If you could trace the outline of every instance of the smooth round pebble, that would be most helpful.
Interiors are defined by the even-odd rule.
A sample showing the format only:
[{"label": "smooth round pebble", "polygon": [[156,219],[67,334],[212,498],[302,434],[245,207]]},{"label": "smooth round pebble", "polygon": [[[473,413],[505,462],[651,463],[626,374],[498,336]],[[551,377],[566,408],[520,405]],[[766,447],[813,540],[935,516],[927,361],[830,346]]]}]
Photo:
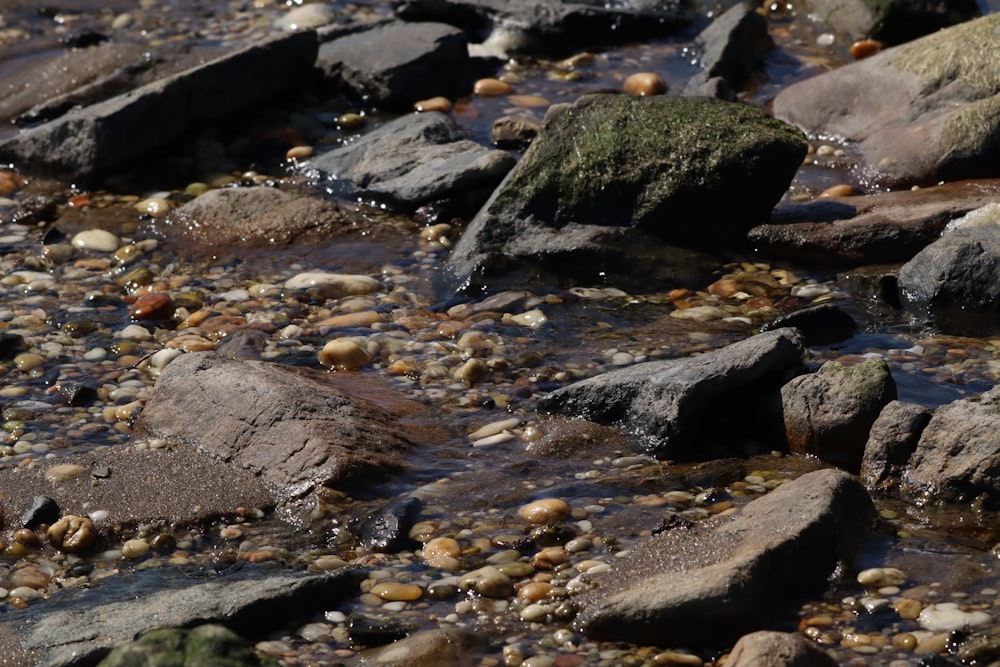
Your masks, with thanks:
[{"label": "smooth round pebble", "polygon": [[642,96],[650,96],[661,95],[667,92],[667,85],[664,79],[656,73],[650,72],[641,72],[630,75],[623,84],[623,89],[627,94]]},{"label": "smooth round pebble", "polygon": [[426,561],[443,557],[456,557],[460,556],[462,551],[460,543],[453,538],[445,537],[438,537],[432,539],[425,544],[422,551],[423,557]]},{"label": "smooth round pebble", "polygon": [[933,632],[948,632],[966,627],[975,627],[990,624],[993,618],[985,611],[963,611],[957,603],[947,602],[943,603],[931,604],[923,608],[916,620],[924,628]]},{"label": "smooth round pebble", "polygon": [[551,607],[547,605],[533,603],[521,610],[520,615],[521,620],[528,622],[534,622],[543,621],[551,611]]},{"label": "smooth round pebble", "polygon": [[71,243],[74,247],[82,249],[108,253],[113,252],[118,249],[120,242],[119,238],[114,234],[105,230],[99,229],[90,229],[79,232],[73,236]]},{"label": "smooth round pebble", "polygon": [[150,545],[147,540],[140,538],[128,540],[122,545],[121,552],[123,557],[132,560],[140,558],[146,555],[150,550]]},{"label": "smooth round pebble", "polygon": [[473,90],[474,94],[481,97],[492,97],[510,94],[514,90],[510,84],[494,78],[484,78],[478,80],[474,83]]},{"label": "smooth round pebble", "polygon": [[452,103],[448,98],[441,96],[437,96],[431,98],[415,102],[413,106],[414,110],[418,112],[425,112],[436,111],[446,113],[450,111],[452,107]]},{"label": "smooth round pebble", "polygon": [[507,598],[514,593],[513,585],[510,578],[495,567],[491,566],[485,566],[465,574],[459,580],[459,585],[462,590],[473,590],[483,596],[495,598]]},{"label": "smooth round pebble", "polygon": [[370,359],[368,352],[352,339],[335,339],[326,343],[318,354],[319,363],[329,369],[339,371],[353,371],[361,369],[369,363]]},{"label": "smooth round pebble", "polygon": [[865,569],[858,573],[857,578],[857,582],[867,588],[880,588],[888,586],[898,586],[904,584],[907,579],[906,574],[899,569],[887,567]]},{"label": "smooth round pebble", "polygon": [[386,601],[412,601],[420,599],[423,594],[423,590],[419,585],[390,582],[376,584],[371,589],[371,593]]},{"label": "smooth round pebble", "polygon": [[560,499],[552,498],[547,498],[532,502],[521,507],[518,511],[518,515],[521,519],[533,524],[545,524],[558,522],[564,520],[570,516],[572,510],[569,504]]}]

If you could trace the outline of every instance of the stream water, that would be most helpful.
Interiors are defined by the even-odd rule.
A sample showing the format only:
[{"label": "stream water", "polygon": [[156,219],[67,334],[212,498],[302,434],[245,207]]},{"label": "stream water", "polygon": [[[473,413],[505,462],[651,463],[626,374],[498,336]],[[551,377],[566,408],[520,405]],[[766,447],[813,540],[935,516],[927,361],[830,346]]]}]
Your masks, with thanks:
[{"label": "stream water", "polygon": [[[765,310],[774,314],[817,302],[835,302],[856,317],[862,330],[849,341],[810,350],[810,363],[875,354],[888,359],[901,399],[933,407],[992,388],[1000,371],[1000,340],[943,337],[878,300],[853,273],[771,262],[763,257],[720,253],[717,274],[679,298],[674,284],[625,292],[612,285],[524,285],[539,299],[547,321],[537,328],[484,319],[474,329],[511,371],[470,389],[450,376],[463,351],[452,341],[432,337],[434,309],[442,297],[431,290],[434,272],[448,246],[420,241],[420,222],[350,201],[375,232],[323,247],[242,251],[216,247],[206,254],[165,239],[127,268],[143,267],[175,293],[233,318],[266,319],[277,329],[368,306],[399,317],[429,318],[408,353],[417,371],[394,375],[389,355],[361,372],[383,376],[403,394],[432,408],[446,440],[416,453],[411,473],[356,497],[332,499],[326,515],[308,518],[283,516],[240,526],[238,540],[220,536],[220,528],[183,527],[176,538],[194,562],[225,562],[268,545],[291,567],[305,567],[325,553],[359,557],[390,578],[426,582],[434,578],[413,554],[385,558],[356,553],[342,516],[359,516],[396,496],[419,488],[429,507],[422,517],[433,532],[459,535],[470,559],[510,533],[502,517],[537,495],[556,495],[582,511],[576,530],[592,543],[591,557],[609,557],[639,539],[646,517],[635,509],[648,494],[720,490],[736,504],[748,500],[739,490],[748,474],[772,480],[796,475],[812,463],[764,454],[733,463],[726,474],[648,462],[621,466],[607,453],[585,460],[527,460],[516,446],[471,447],[467,435],[481,426],[516,416],[518,437],[543,424],[531,411],[531,393],[629,363],[716,348],[751,334]],[[5,416],[6,441],[0,444],[1,466],[127,442],[130,428],[115,412],[145,398],[154,378],[129,364],[175,339],[181,331],[152,330],[148,338],[130,340],[121,334],[130,323],[128,304],[112,294],[117,273],[99,258],[74,255],[40,228],[8,220],[0,199],[0,323],[6,331],[27,332],[35,359],[2,367],[2,401],[47,400],[57,386],[73,379],[95,379],[102,389],[97,407],[60,407],[33,421]],[[266,137],[272,129],[294,127],[313,145],[331,147],[352,138],[329,120],[346,111],[365,112],[369,129],[378,125],[380,114],[340,99],[283,99],[267,111],[227,127],[204,128],[179,150],[164,151],[130,174],[110,180],[104,189],[84,194],[72,184],[33,180],[23,190],[60,200],[85,196],[97,211],[79,224],[105,226],[128,243],[158,238],[155,222],[134,214],[134,203],[152,195],[183,201],[186,184],[207,179],[227,164],[244,180],[285,178],[307,187]],[[264,30],[289,8],[275,1],[121,0],[51,2],[3,0],[0,18],[0,82],[28,58],[43,57],[71,35],[107,32],[119,16],[131,14],[118,30],[134,39],[243,39]],[[948,599],[988,610],[1000,604],[1000,565],[992,549],[999,540],[997,518],[960,509],[936,511],[886,500],[878,502],[882,523],[862,550],[857,566],[891,565],[904,570],[925,600]],[[548,104],[571,101],[586,92],[617,87],[635,71],[658,71],[676,91],[695,70],[691,35],[599,50],[578,67],[554,60],[515,58],[497,69],[515,84],[519,97],[458,99],[453,115],[485,144],[494,119],[512,112],[542,117]],[[643,647],[587,645],[579,636],[566,640],[569,623],[521,623],[502,604],[457,612],[455,599],[429,599],[398,612],[421,628],[488,617],[492,632],[531,655],[587,654],[589,664],[650,664],[657,652]],[[843,664],[917,664],[920,655],[891,649],[892,639],[909,628],[897,619],[858,610],[863,591],[848,580],[826,599],[805,604],[799,614]],[[849,45],[790,3],[773,3],[767,11],[776,46],[744,100],[764,106],[784,84],[847,62]],[[378,275],[392,288],[387,296],[343,304],[295,303],[265,288],[311,268]],[[365,597],[313,620],[332,634],[321,642],[291,633],[274,637],[286,664],[357,664],[361,658],[343,638],[343,617],[355,610],[378,611]],[[720,304],[704,290],[719,277],[747,271],[767,273],[780,283],[754,300],[722,303],[737,320],[706,322],[672,319],[680,299],[685,305]],[[288,343],[271,342],[266,355],[281,362],[313,366],[325,332],[315,329]],[[847,179],[843,170],[804,165],[785,199],[805,198]],[[124,563],[108,553],[95,557],[97,571],[133,573],[170,566],[176,555],[154,554],[146,561]],[[388,14],[387,5],[334,3],[339,13]],[[103,587],[96,585],[86,595],[100,604]],[[983,11],[1000,11],[1000,0],[990,0]],[[728,1],[704,10],[722,12]]]}]

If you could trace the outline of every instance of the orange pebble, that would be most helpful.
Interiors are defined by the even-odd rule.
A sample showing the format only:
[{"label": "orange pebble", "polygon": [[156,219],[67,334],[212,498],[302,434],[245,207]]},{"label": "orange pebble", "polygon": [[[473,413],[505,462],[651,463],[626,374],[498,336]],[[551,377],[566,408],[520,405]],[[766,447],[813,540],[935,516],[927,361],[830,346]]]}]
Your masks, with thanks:
[{"label": "orange pebble", "polygon": [[624,91],[629,94],[641,96],[651,96],[664,94],[667,90],[667,85],[663,78],[657,74],[652,72],[641,72],[633,74],[626,79],[623,85]]},{"label": "orange pebble", "polygon": [[481,97],[492,97],[510,94],[514,90],[511,85],[498,79],[490,78],[476,80],[473,89],[474,94]]},{"label": "orange pebble", "polygon": [[855,42],[850,49],[850,55],[857,60],[860,60],[874,55],[883,49],[884,45],[880,42],[875,40],[866,39]]},{"label": "orange pebble", "polygon": [[414,110],[420,112],[437,111],[445,113],[449,112],[452,108],[452,104],[450,100],[442,96],[439,96],[415,102],[413,106]]},{"label": "orange pebble", "polygon": [[176,309],[173,301],[169,294],[161,292],[140,295],[135,301],[130,310],[130,315],[133,320],[166,320],[172,317]]},{"label": "orange pebble", "polygon": [[826,189],[817,195],[817,197],[845,197],[854,195],[855,191],[854,187],[848,184],[839,184]]}]

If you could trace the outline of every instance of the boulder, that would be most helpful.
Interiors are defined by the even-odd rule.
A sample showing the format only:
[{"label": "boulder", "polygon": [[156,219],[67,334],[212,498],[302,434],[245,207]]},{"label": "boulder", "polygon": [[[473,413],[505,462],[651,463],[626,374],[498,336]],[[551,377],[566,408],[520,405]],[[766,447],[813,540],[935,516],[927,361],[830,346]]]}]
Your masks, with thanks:
[{"label": "boulder", "polygon": [[825,362],[817,372],[794,378],[781,388],[782,405],[787,439],[790,451],[800,454],[815,456],[823,460],[854,471],[859,469],[872,425],[887,404],[896,399],[896,387],[886,362],[881,358],[873,358],[852,366],[847,366],[835,361]]},{"label": "boulder", "polygon": [[63,514],[87,515],[97,509],[107,510],[109,524],[127,526],[150,525],[198,525],[221,518],[237,516],[250,507],[269,511],[275,504],[273,496],[251,472],[216,459],[187,446],[154,449],[131,446],[120,446],[37,463],[31,467],[22,466],[0,470],[0,488],[5,489],[0,504],[1,514],[10,517],[21,516],[34,497],[41,494],[53,500]]},{"label": "boulder", "polygon": [[106,173],[173,141],[193,128],[246,110],[270,98],[302,88],[308,83],[314,66],[318,45],[315,32],[303,31],[254,44],[201,65],[90,106],[71,111],[48,123],[26,130],[0,144],[0,159],[17,164],[19,168],[52,173],[72,179],[85,181]]},{"label": "boulder", "polygon": [[788,327],[797,329],[804,335],[804,345],[809,347],[832,344],[849,339],[856,333],[858,327],[853,317],[838,306],[827,302],[781,315],[761,326],[760,331],[764,332]]},{"label": "boulder", "polygon": [[698,61],[700,69],[688,82],[684,89],[684,95],[707,95],[735,101],[736,95],[761,61],[774,44],[769,34],[765,17],[747,4],[738,4],[727,10],[713,20],[696,38],[695,45],[699,53]]},{"label": "boulder", "polygon": [[959,23],[978,17],[980,13],[978,4],[973,0],[806,0],[804,4],[813,20],[826,24],[851,40],[871,38],[890,44],[899,44]]},{"label": "boulder", "polygon": [[541,398],[538,403],[538,410],[582,417],[598,423],[620,425],[634,449],[661,459],[696,460],[738,452],[740,445],[752,445],[759,439],[772,449],[770,442],[776,436],[780,438],[781,424],[779,388],[789,377],[800,371],[803,347],[801,334],[793,329],[781,329],[751,337],[715,351],[687,358],[647,362],[587,379],[557,390]]},{"label": "boulder", "polygon": [[[381,479],[404,466],[406,454],[413,444],[413,430],[400,427],[400,420],[415,409],[381,387],[367,386],[364,378],[356,375],[328,374],[261,361],[231,360],[213,352],[182,354],[163,371],[135,426],[136,437],[160,437],[172,442],[187,442],[210,454],[256,473],[281,501],[300,497],[320,486],[351,487]],[[362,396],[378,392],[379,403],[365,400]]]},{"label": "boulder", "polygon": [[873,193],[865,196],[823,197],[807,203],[783,205],[775,209],[768,223],[750,229],[746,238],[752,246],[768,256],[822,266],[848,267],[869,264],[906,262],[929,244],[938,238],[949,222],[996,200],[1000,193],[1000,181],[992,179],[949,183],[920,189]]},{"label": "boulder", "polygon": [[321,241],[354,229],[360,216],[319,198],[300,195],[265,186],[229,187],[210,190],[149,224],[151,229],[166,238],[188,241],[203,247],[256,247],[283,246],[298,242]]},{"label": "boulder", "polygon": [[742,242],[748,229],[764,219],[785,190],[805,155],[806,145],[800,132],[756,108],[707,98],[643,97],[604,94],[584,96],[573,104],[551,107],[540,133],[494,195],[470,223],[442,270],[442,287],[463,288],[481,287],[487,280],[516,268],[535,271],[541,268],[559,274],[599,280],[648,271],[660,277],[689,271],[691,257],[676,250],[679,245],[717,248]]},{"label": "boulder", "polygon": [[602,44],[629,42],[651,37],[673,34],[692,20],[691,10],[684,3],[644,0],[610,3],[591,2],[587,0],[545,0],[541,3],[524,0],[393,0],[392,5],[398,17],[408,21],[439,21],[458,26],[469,33],[471,42],[487,42],[487,50],[498,55],[510,52],[562,53]]},{"label": "boulder", "polygon": [[438,95],[456,97],[471,90],[471,71],[465,34],[457,28],[441,23],[408,23],[394,22],[340,38],[322,45],[319,50],[317,65],[330,83],[375,106],[404,111],[411,110],[414,102]]},{"label": "boulder", "polygon": [[722,667],[835,667],[838,663],[815,643],[798,634],[762,630],[745,635],[739,639],[727,658],[722,663]]},{"label": "boulder", "polygon": [[141,633],[164,627],[182,628],[205,623],[219,623],[244,636],[265,639],[270,633],[288,631],[287,624],[328,609],[339,600],[357,593],[367,573],[364,569],[348,567],[323,575],[277,574],[268,568],[246,568],[222,572],[203,572],[168,569],[122,574],[102,583],[100,601],[94,600],[91,591],[65,590],[45,601],[36,601],[25,609],[5,614],[0,627],[0,647],[8,667],[71,667],[84,664],[94,665],[116,646],[125,645]]},{"label": "boulder", "polygon": [[853,176],[864,183],[893,189],[939,182],[996,175],[995,165],[1000,144],[1000,99],[994,82],[1000,78],[1000,14],[994,14],[943,30],[792,85],[777,95],[772,105],[775,116],[795,124],[813,136],[839,137],[861,156]]},{"label": "boulder", "polygon": [[516,160],[508,152],[488,149],[468,139],[464,130],[451,118],[437,111],[404,116],[390,122],[350,144],[314,158],[306,168],[328,175],[330,191],[340,196],[372,199],[403,210],[412,210],[423,204],[443,199],[461,200],[464,208],[474,210],[480,206],[513,166]]},{"label": "boulder", "polygon": [[774,614],[796,600],[823,593],[840,562],[850,559],[874,515],[874,507],[864,488],[849,474],[832,468],[807,474],[746,505],[732,520],[699,522],[687,528],[664,530],[632,550],[627,556],[614,559],[613,572],[588,577],[596,587],[577,598],[581,610],[576,622],[588,638],[601,641],[624,641],[641,644],[723,647],[747,632],[767,628]]},{"label": "boulder", "polygon": [[1000,331],[1000,302],[995,298],[1000,285],[1000,205],[992,204],[969,215],[901,267],[898,282],[906,307],[919,318],[932,321],[940,331],[957,335],[986,336]]},{"label": "boulder", "polygon": [[904,494],[921,503],[954,503],[971,504],[992,509],[1000,508],[1000,450],[997,446],[997,435],[1000,430],[1000,387],[995,387],[979,396],[958,400],[936,409],[923,431],[903,475],[902,488]]},{"label": "boulder", "polygon": [[903,471],[916,448],[922,433],[931,418],[931,411],[920,405],[896,400],[886,405],[872,426],[865,448],[861,466],[861,479],[869,490],[889,491],[898,489]]},{"label": "boulder", "polygon": [[151,630],[131,642],[115,648],[99,663],[97,667],[133,667],[137,665],[212,665],[216,667],[278,667],[275,659],[257,654],[250,643],[222,625],[208,623],[191,629],[169,628]]}]

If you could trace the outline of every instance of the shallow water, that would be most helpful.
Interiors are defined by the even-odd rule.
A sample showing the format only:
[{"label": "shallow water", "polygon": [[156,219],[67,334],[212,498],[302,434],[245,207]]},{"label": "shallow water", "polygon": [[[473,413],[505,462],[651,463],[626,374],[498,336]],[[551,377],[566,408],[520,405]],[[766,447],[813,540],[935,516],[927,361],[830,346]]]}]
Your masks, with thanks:
[{"label": "shallow water", "polygon": [[[694,323],[672,319],[674,284],[615,292],[615,285],[544,285],[524,286],[543,300],[547,323],[535,329],[489,319],[476,327],[513,369],[493,384],[469,389],[448,376],[462,350],[416,326],[427,339],[413,354],[423,364],[440,363],[446,375],[430,380],[387,374],[388,357],[362,372],[384,377],[404,395],[434,408],[447,437],[415,453],[412,472],[356,497],[334,499],[329,513],[311,521],[295,515],[245,524],[242,544],[227,543],[216,530],[187,529],[178,539],[207,563],[229,563],[261,544],[279,546],[289,566],[303,568],[311,552],[323,549],[353,554],[347,522],[399,494],[418,492],[428,505],[421,518],[458,531],[495,536],[510,532],[504,517],[535,496],[556,495],[591,512],[586,519],[626,549],[649,518],[634,500],[638,495],[684,489],[727,488],[762,469],[776,478],[799,475],[808,462],[769,456],[734,461],[730,473],[650,462],[619,470],[612,460],[630,453],[618,442],[569,460],[529,459],[518,444],[473,449],[465,434],[512,414],[533,423],[531,394],[517,393],[515,381],[526,378],[538,393],[568,380],[613,369],[617,353],[637,360],[674,357],[721,346],[749,335],[764,320]],[[261,285],[277,285],[301,270],[316,269],[378,275],[400,303],[384,298],[372,306],[432,319],[442,304],[432,288],[434,272],[448,248],[419,243],[417,221],[361,206],[359,233],[329,246],[255,251],[217,248],[205,253],[165,240],[133,266],[90,269],[54,261],[43,248],[43,229],[0,222],[4,246],[0,269],[5,276],[30,269],[55,276],[55,285],[33,278],[5,283],[0,318],[8,330],[26,330],[47,363],[29,370],[4,368],[6,386],[23,389],[25,399],[46,400],[59,383],[82,378],[97,381],[110,395],[104,404],[121,407],[143,398],[153,380],[142,369],[118,362],[151,353],[180,333],[164,326],[130,352],[119,352],[120,332],[129,324],[128,305],[110,286],[115,276],[138,265],[152,269],[158,279],[232,317],[266,316],[276,329],[313,316],[322,305],[274,294],[252,299],[238,292]],[[806,266],[786,267],[749,255],[719,255],[718,276],[708,277],[689,299],[694,306],[713,279],[757,262],[756,271],[792,270],[800,275],[796,284],[817,287],[815,298],[794,300],[785,290],[761,306],[780,310],[822,301],[839,303],[862,323],[862,332],[845,342],[810,350],[810,364],[876,354],[888,358],[901,399],[933,407],[992,388],[1000,365],[996,341],[944,338],[859,291],[849,278]],[[372,128],[381,116],[347,102],[314,98],[287,101],[234,127],[206,129],[176,153],[164,152],[138,171],[113,179],[102,196],[110,211],[128,209],[132,200],[161,190],[182,202],[178,189],[219,172],[220,163],[275,179],[294,173],[277,148],[262,139],[269,129],[297,126],[311,143],[330,146],[352,138],[332,126],[330,115],[349,110],[366,112]],[[993,517],[955,511],[941,512],[884,501],[882,526],[861,551],[859,566],[890,564],[907,571],[915,585],[934,586],[943,597],[966,592],[972,602],[995,605],[998,578]],[[485,144],[494,118],[514,112],[542,117],[547,104],[570,101],[587,92],[618,87],[627,74],[643,69],[661,72],[675,91],[694,70],[688,41],[667,40],[596,51],[587,64],[572,68],[553,61],[514,58],[503,67],[519,94],[537,96],[518,105],[505,98],[459,100],[453,115]],[[79,1],[50,16],[31,2],[6,2],[4,16],[7,28],[22,28],[24,39],[6,38],[0,48],[0,79],[25,59],[51,51],[66,35],[105,29],[121,12],[136,11],[137,28],[165,38],[181,24],[201,22],[207,39],[223,39],[227,26],[243,20],[251,33],[284,11],[278,3],[172,1],[155,3]],[[60,407],[27,425],[10,424],[0,466],[25,465],[27,460],[128,442],[128,428],[94,408]],[[848,44],[816,45],[821,29],[792,8],[773,12],[770,25],[778,47],[745,99],[764,106],[782,85],[845,61]],[[268,348],[269,359],[316,367],[315,354],[328,332],[316,331]],[[788,198],[808,196],[847,179],[841,169],[804,167],[790,189]],[[115,231],[133,242],[162,236],[156,223],[133,215]],[[453,613],[455,601],[428,601],[406,612],[424,626]],[[413,557],[410,563],[371,556],[372,564],[425,581],[437,577]],[[552,628],[527,627],[496,611],[493,626],[531,641],[551,635]],[[856,624],[895,633],[892,622],[858,616]],[[118,593],[98,585],[83,596],[97,603]],[[79,194],[69,185],[36,182],[28,187]],[[142,565],[110,560],[97,568],[136,570]],[[827,602],[862,592],[848,581]],[[78,335],[67,323],[96,322],[96,330]],[[208,166],[197,154],[206,144],[219,151]],[[836,648],[838,659],[847,665],[855,655],[850,648]],[[372,610],[370,605],[354,601],[338,611]],[[297,642],[299,652],[326,651]],[[295,111],[315,121],[296,125]],[[148,585],[171,578],[148,574]],[[735,311],[751,310],[746,304],[730,302]]]}]

